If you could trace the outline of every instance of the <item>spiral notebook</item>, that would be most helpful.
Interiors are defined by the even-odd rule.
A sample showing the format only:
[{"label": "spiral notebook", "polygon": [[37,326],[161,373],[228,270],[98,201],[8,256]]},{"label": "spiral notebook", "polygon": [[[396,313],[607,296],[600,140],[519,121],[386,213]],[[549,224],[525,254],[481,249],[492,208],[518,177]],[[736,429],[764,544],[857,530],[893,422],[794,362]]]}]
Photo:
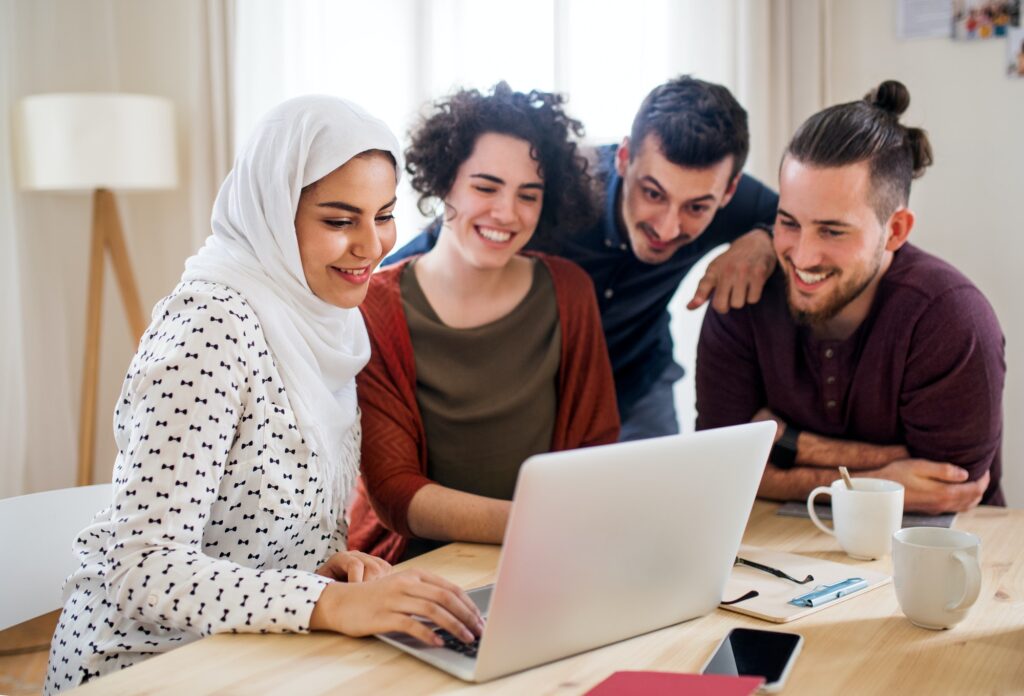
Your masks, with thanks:
[{"label": "spiral notebook", "polygon": [[[891,576],[869,570],[861,566],[830,561],[753,546],[740,546],[738,557],[781,570],[796,578],[812,575],[814,580],[802,585],[741,564],[734,566],[724,592],[723,601],[738,599],[751,591],[757,591],[756,596],[731,604],[719,604],[720,608],[776,623],[786,623],[846,601],[889,583]],[[834,584],[852,577],[863,578],[867,584],[864,588],[817,606],[796,606],[788,602],[796,597],[811,591],[818,586]]]}]

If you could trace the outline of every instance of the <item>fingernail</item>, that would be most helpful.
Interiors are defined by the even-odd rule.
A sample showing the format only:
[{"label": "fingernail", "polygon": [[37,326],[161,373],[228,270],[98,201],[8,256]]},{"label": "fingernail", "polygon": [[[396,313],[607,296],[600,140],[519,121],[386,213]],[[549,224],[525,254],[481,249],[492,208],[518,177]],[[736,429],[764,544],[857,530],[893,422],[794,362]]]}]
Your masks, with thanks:
[{"label": "fingernail", "polygon": [[443,639],[439,636],[435,634],[432,639],[432,642],[435,647],[443,647],[444,643]]}]

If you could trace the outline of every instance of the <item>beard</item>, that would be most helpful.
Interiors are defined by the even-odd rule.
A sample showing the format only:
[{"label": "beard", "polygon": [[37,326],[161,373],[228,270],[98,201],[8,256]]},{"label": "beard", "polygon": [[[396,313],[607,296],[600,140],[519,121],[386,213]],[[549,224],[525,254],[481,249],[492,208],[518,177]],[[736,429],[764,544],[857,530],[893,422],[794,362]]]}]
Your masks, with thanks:
[{"label": "beard", "polygon": [[[844,280],[840,273],[838,286],[827,296],[823,300],[820,306],[814,309],[799,309],[794,304],[793,299],[799,291],[795,287],[790,271],[785,274],[787,290],[787,303],[791,316],[798,325],[809,327],[820,326],[837,316],[843,309],[860,296],[871,284],[877,276],[881,267],[884,250],[884,240],[878,247],[870,263],[865,267]],[[829,272],[837,272],[835,268],[816,267],[807,271],[812,273]],[[784,262],[792,271],[793,263],[787,258]]]}]

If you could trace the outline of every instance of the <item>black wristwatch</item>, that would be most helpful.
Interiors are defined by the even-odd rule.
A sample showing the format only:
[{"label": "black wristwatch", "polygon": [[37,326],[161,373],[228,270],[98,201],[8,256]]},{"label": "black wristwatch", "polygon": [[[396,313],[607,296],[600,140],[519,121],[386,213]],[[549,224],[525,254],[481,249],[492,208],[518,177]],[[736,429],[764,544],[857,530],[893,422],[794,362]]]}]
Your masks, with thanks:
[{"label": "black wristwatch", "polygon": [[800,430],[790,425],[787,425],[781,437],[773,446],[771,450],[770,457],[772,464],[781,469],[790,469],[795,465],[797,453],[797,442],[800,432]]}]

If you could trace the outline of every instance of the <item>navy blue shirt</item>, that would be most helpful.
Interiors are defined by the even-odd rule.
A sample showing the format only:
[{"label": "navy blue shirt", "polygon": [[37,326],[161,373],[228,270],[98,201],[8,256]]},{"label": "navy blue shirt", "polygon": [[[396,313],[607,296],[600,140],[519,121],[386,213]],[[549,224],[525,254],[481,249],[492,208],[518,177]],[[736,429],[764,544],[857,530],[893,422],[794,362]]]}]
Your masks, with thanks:
[{"label": "navy blue shirt", "polygon": [[[601,215],[591,227],[562,234],[557,240],[557,248],[536,238],[526,247],[555,253],[580,265],[590,276],[594,284],[613,370],[621,418],[627,420],[635,403],[647,392],[672,361],[673,351],[668,304],[686,274],[710,250],[733,241],[756,227],[770,228],[774,222],[778,200],[777,195],[754,178],[742,175],[734,196],[726,207],[718,211],[709,227],[696,240],[682,247],[667,261],[658,265],[644,264],[633,255],[626,229],[621,227],[616,208],[623,182],[614,166],[615,144],[598,148],[595,181],[601,196]],[[435,221],[420,235],[385,260],[385,264],[428,251],[435,245],[440,229],[439,221]]]}]

